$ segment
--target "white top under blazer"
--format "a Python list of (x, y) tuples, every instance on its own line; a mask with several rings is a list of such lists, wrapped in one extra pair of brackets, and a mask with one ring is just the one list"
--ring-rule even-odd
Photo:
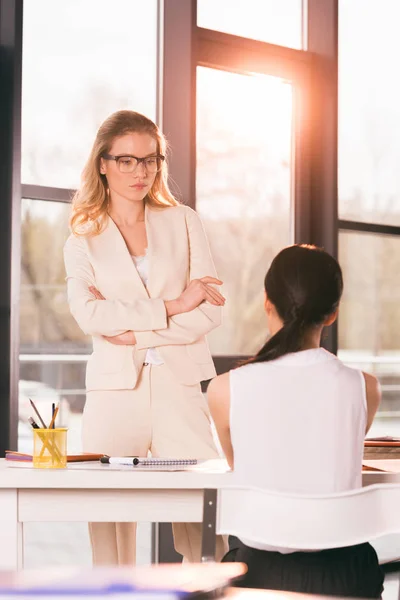
[[(147, 289), (148, 280), (149, 276), (149, 260), (148, 251), (146, 247), (145, 254), (139, 256), (131, 255), (139, 275), (144, 285)], [(165, 364), (156, 348), (149, 348), (146, 353), (145, 359), (145, 363), (157, 366)]]
[[(367, 411), (365, 381), (362, 372), (345, 366), (336, 356), (320, 348), (291, 353), (273, 361), (246, 365), (230, 372), (230, 427), (234, 458), (235, 481), (239, 485), (248, 485), (283, 493), (306, 494), (328, 494), (341, 492), (361, 487), (363, 448), (367, 419)], [(257, 545), (248, 540), (241, 540), (248, 546), (285, 553), (293, 550)]]

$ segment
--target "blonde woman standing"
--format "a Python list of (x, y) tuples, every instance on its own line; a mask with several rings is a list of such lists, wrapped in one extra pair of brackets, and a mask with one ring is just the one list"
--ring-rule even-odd
[[(93, 337), (93, 352), (88, 361), (86, 376), (87, 397), (83, 417), (83, 450), (114, 455), (128, 455), (164, 457), (208, 459), (218, 456), (212, 435), (207, 404), (201, 392), (200, 382), (214, 376), (215, 372), (205, 335), (220, 324), (222, 307), (225, 301), (216, 286), (220, 285), (200, 219), (194, 211), (178, 203), (167, 188), (166, 141), (156, 125), (143, 115), (130, 111), (120, 111), (110, 116), (100, 127), (82, 177), (82, 183), (73, 200), (71, 223), (72, 233), (66, 243), (64, 252), (70, 310), (82, 330)], [(136, 523), (90, 523), (90, 530), (94, 564), (135, 564)], [(188, 561), (200, 561), (201, 532), (198, 524), (173, 524), (175, 548)], [(218, 539), (219, 556), (225, 552), (223, 539)]]

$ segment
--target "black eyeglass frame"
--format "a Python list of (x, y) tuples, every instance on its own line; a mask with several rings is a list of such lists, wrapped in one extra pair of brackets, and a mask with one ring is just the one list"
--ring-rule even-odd
[[(155, 158), (161, 161), (161, 165), (162, 164), (165, 159), (165, 156), (160, 154), (147, 156), (140, 158), (133, 155), (126, 154), (120, 155), (113, 155), (106, 153), (102, 155), (102, 159), (109, 160), (114, 160), (118, 165), (118, 160), (124, 158), (134, 158), (137, 162), (136, 166), (134, 170), (138, 168), (140, 163), (144, 164), (145, 169), (147, 169), (145, 161), (151, 158)], [(157, 171), (160, 171), (161, 167), (160, 165), (160, 169), (157, 169)]]

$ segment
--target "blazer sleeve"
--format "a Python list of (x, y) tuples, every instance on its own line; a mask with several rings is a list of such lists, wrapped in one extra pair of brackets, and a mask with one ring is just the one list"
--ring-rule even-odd
[[(135, 331), (138, 349), (148, 348), (168, 345), (189, 344), (195, 342), (221, 324), (222, 308), (205, 302), (190, 312), (179, 314), (169, 318), (167, 328), (162, 330), (146, 331)], [(190, 280), (201, 278), (205, 276), (217, 277), (215, 266), (213, 262), (208, 242), (203, 225), (197, 213), (187, 206), (185, 210), (187, 231), (189, 243), (190, 261)]]
[(68, 301), (71, 313), (84, 333), (96, 336), (104, 335), (111, 336), (117, 335), (128, 330), (140, 331), (161, 330), (167, 326), (167, 316), (164, 301), (158, 298), (154, 299), (139, 299), (128, 302), (117, 300), (96, 300), (89, 290), (89, 286), (96, 286), (95, 276), (88, 255), (84, 239), (71, 235), (64, 246), (64, 258), (66, 274)]

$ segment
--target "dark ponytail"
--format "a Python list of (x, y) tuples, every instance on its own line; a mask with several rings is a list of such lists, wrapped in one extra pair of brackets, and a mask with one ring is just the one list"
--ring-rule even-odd
[(266, 275), (264, 284), (266, 293), (283, 322), (283, 327), (273, 336), (268, 340), (255, 356), (246, 363), (256, 363), (274, 360), (288, 353), (296, 352), (302, 349), (305, 334), (311, 327), (322, 324), (326, 318), (338, 308), (339, 303), (343, 289), (343, 282), (341, 268), (335, 259), (323, 250), (313, 246), (295, 245), (284, 249), (274, 259)]

